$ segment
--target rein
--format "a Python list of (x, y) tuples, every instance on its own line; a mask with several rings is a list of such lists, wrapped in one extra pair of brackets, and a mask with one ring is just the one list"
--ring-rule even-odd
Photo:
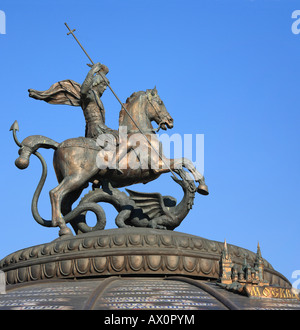
[(163, 122), (163, 120), (161, 116), (160, 115), (160, 111), (156, 109), (156, 108), (152, 102), (151, 97), (150, 98), (149, 94), (147, 94), (147, 99), (148, 101), (155, 111), (155, 112), (159, 119), (159, 127), (154, 131), (158, 132), (160, 130), (161, 126), (161, 125)]
[[(160, 114), (160, 111), (156, 108), (152, 102), (151, 98), (149, 94), (147, 94), (147, 100), (149, 103), (153, 108), (159, 120), (159, 126), (158, 128), (154, 128), (146, 130), (142, 130), (142, 132), (142, 133), (147, 134), (151, 134), (156, 133), (160, 130), (161, 126), (162, 123), (163, 125), (163, 119)], [(131, 133), (141, 133), (141, 131), (138, 129), (134, 129), (126, 131), (130, 134)], [(146, 109), (146, 114), (149, 119), (148, 110), (149, 109)]]

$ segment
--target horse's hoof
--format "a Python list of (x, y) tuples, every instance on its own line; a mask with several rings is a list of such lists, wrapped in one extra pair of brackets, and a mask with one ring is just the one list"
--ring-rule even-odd
[(197, 189), (197, 192), (200, 194), (204, 195), (208, 195), (209, 193), (207, 185), (206, 185), (202, 183), (201, 185), (200, 183)]
[(61, 228), (59, 232), (59, 236), (64, 236), (69, 235), (73, 236), (71, 229), (67, 228), (69, 227), (63, 227), (65, 228)]

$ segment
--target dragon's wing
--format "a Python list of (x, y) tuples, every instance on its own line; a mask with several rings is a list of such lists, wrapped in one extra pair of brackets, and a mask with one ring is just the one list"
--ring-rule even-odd
[(169, 212), (168, 211), (165, 206), (164, 204), (163, 197), (161, 194), (157, 193), (150, 193), (138, 192), (130, 190), (126, 188), (125, 188), (128, 193), (129, 193), (131, 198), (135, 203), (137, 208), (138, 208), (142, 209), (143, 213), (148, 216), (150, 220), (165, 214)]

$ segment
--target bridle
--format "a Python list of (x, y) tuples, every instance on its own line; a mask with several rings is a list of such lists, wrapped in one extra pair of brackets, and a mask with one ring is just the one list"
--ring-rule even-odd
[[(154, 109), (155, 113), (159, 120), (158, 128), (154, 128), (149, 130), (143, 130), (143, 133), (150, 134), (157, 133), (161, 129), (161, 125), (165, 123), (163, 120), (163, 119), (160, 114), (160, 110), (158, 109), (157, 108), (152, 101), (152, 97), (151, 92), (150, 92), (146, 94), (147, 100), (152, 107)], [(137, 129), (138, 130), (129, 130), (128, 133), (137, 133), (141, 132)], [(149, 117), (148, 109), (146, 109), (146, 115)]]
[(158, 132), (160, 129), (162, 124), (164, 124), (163, 119), (160, 114), (160, 112), (154, 105), (152, 101), (152, 95), (150, 91), (148, 94), (147, 92), (147, 99), (150, 104), (153, 108), (159, 120), (159, 125), (158, 123), (159, 127), (157, 129), (153, 129), (154, 132)]

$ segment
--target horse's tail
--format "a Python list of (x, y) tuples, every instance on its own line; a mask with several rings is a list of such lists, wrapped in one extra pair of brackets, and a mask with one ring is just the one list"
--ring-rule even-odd
[(24, 169), (28, 168), (30, 155), (34, 153), (40, 148), (44, 148), (47, 149), (51, 148), (55, 150), (56, 150), (59, 144), (55, 141), (51, 139), (44, 136), (38, 135), (33, 135), (24, 139), (19, 150), (19, 154), (20, 156), (16, 159), (15, 164), (19, 169)]
[(15, 164), (19, 169), (25, 169), (28, 167), (31, 154), (33, 154), (38, 157), (41, 162), (43, 171), (39, 182), (33, 197), (31, 207), (33, 216), (36, 221), (43, 226), (48, 227), (52, 227), (52, 221), (43, 219), (39, 214), (37, 206), (39, 197), (47, 176), (47, 165), (44, 159), (37, 151), (39, 148), (43, 148), (47, 149), (51, 148), (55, 150), (59, 144), (53, 140), (44, 136), (38, 135), (34, 135), (28, 137), (23, 140), (23, 142), (18, 144), (20, 146), (19, 153), (19, 157), (16, 159)]

